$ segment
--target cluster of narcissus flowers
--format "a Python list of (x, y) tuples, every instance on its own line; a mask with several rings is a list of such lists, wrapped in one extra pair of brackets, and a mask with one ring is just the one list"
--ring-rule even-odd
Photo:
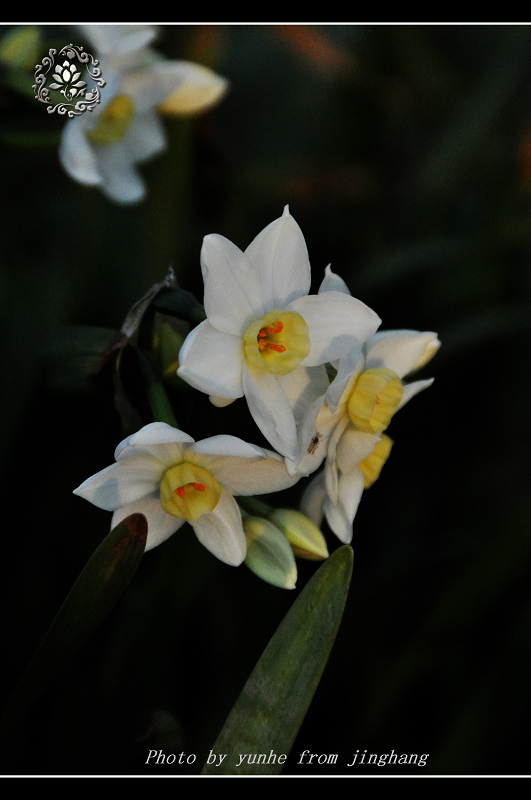
[(80, 32), (89, 43), (92, 54), (99, 60), (102, 77), (106, 82), (101, 94), (101, 102), (90, 113), (86, 112), (69, 120), (64, 127), (59, 155), (63, 167), (73, 179), (86, 185), (98, 186), (109, 199), (126, 204), (142, 201), (146, 192), (143, 180), (135, 166), (165, 149), (165, 132), (158, 115), (165, 114), (184, 116), (199, 113), (209, 108), (222, 98), (228, 87), (228, 81), (205, 67), (191, 62), (165, 60), (149, 46), (158, 34), (153, 25), (80, 25)]
[[(266, 450), (231, 436), (215, 436), (199, 442), (165, 423), (153, 422), (117, 446), (115, 463), (83, 483), (75, 492), (102, 508), (113, 511), (113, 525), (135, 511), (148, 517), (147, 550), (161, 543), (188, 521), (203, 545), (224, 562), (235, 566), (244, 562), (268, 582), (292, 589), (297, 571), (293, 557), (326, 558), (326, 543), (319, 529), (324, 517), (341, 542), (351, 542), (353, 522), (362, 492), (376, 480), (392, 446), (386, 430), (395, 412), (432, 380), (403, 381), (426, 363), (440, 346), (436, 333), (404, 330), (376, 333), (381, 319), (362, 302), (352, 297), (344, 282), (328, 268), (317, 295), (310, 295), (310, 266), (304, 236), (286, 207), (282, 216), (264, 229), (244, 252), (220, 235), (205, 236), (201, 254), (206, 319), (189, 333), (180, 351), (177, 374), (192, 387), (208, 394), (215, 405), (223, 406), (245, 396), (253, 420), (274, 450)], [(285, 489), (316, 472), (305, 491), (300, 512), (274, 509), (251, 497)]]

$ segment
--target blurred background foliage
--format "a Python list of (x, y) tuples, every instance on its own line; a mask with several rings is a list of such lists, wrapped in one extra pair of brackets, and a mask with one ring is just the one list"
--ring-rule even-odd
[[(4, 534), (2, 585), (3, 698), (7, 696), (81, 569), (108, 530), (110, 515), (71, 495), (75, 486), (113, 460), (114, 448), (124, 435), (123, 417), (116, 408), (112, 364), (83, 381), (78, 344), (70, 325), (118, 330), (132, 305), (173, 266), (179, 285), (203, 299), (199, 257), (203, 235), (219, 232), (243, 248), (288, 205), (306, 237), (316, 291), (328, 263), (383, 320), (383, 327), (438, 331), (443, 347), (420, 377), (435, 376), (435, 383), (392, 421), (393, 454), (376, 485), (364, 495), (355, 523), (353, 581), (335, 648), (283, 774), (364, 774), (363, 766), (347, 769), (354, 752), (430, 753), (426, 767), (370, 767), (371, 774), (523, 774), (529, 772), (527, 732), (531, 693), (530, 417), (525, 415), (531, 386), (526, 338), (531, 332), (531, 31), (526, 25), (162, 25), (156, 48), (166, 57), (202, 62), (231, 80), (231, 91), (217, 107), (198, 119), (167, 119), (168, 150), (141, 169), (148, 185), (148, 199), (136, 207), (118, 207), (96, 191), (72, 182), (59, 165), (57, 149), (64, 120), (48, 114), (31, 91), (34, 65), (27, 68), (27, 84), (3, 64), (0, 73), (0, 161), (3, 180), (0, 247), (0, 321), (3, 373), (0, 413)], [(187, 774), (184, 767), (144, 766), (149, 748), (197, 754), (196, 773), (257, 659), (299, 591), (318, 567), (300, 560), (297, 591), (285, 592), (261, 582), (244, 566), (234, 570), (211, 557), (187, 528), (147, 555), (122, 600), (73, 664), (65, 670), (3, 750), (3, 774)], [(227, 432), (261, 444), (243, 400), (216, 410), (197, 392), (172, 393), (179, 425), (196, 438)], [(152, 420), (138, 381), (138, 365), (124, 357), (123, 386), (141, 425)], [(78, 42), (72, 29), (58, 25), (41, 27), (39, 61), (52, 43)], [(304, 748), (315, 754), (339, 753), (338, 765), (313, 769), (296, 764)], [(305, 480), (277, 498), (279, 505), (297, 507)], [(340, 544), (324, 527), (330, 551)]]

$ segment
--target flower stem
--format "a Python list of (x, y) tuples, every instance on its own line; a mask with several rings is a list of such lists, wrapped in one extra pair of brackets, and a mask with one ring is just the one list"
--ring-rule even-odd
[(176, 428), (179, 428), (169, 399), (160, 377), (158, 377), (157, 372), (148, 354), (139, 349), (138, 353), (145, 380), (147, 394), (153, 416), (155, 421), (164, 422)]

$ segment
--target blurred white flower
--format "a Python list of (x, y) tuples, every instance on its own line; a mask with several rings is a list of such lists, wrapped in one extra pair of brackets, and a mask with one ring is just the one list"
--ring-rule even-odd
[(178, 375), (194, 387), (210, 395), (218, 406), (245, 395), (252, 416), (269, 443), (289, 460), (298, 459), (299, 446), (297, 426), (308, 414), (316, 414), (329, 384), (324, 364), (342, 357), (373, 334), (380, 323), (379, 317), (362, 302), (335, 290), (309, 296), (310, 282), (310, 266), (304, 236), (286, 207), (283, 215), (264, 229), (243, 252), (222, 236), (215, 234), (205, 237), (200, 255), (204, 282), (204, 302), (207, 318), (189, 334), (181, 350)]
[(303, 496), (301, 510), (318, 526), (325, 516), (329, 526), (342, 542), (350, 543), (353, 533), (352, 526), (363, 491), (374, 483), (390, 453), (393, 442), (384, 432), (387, 428), (393, 415), (416, 394), (432, 384), (433, 379), (404, 383), (403, 378), (419, 369), (436, 353), (440, 343), (435, 333), (404, 330), (377, 333), (360, 350), (356, 348), (338, 363), (338, 372), (328, 391), (316, 425), (320, 426), (321, 436), (325, 439), (322, 456), (326, 455), (325, 470), (312, 479)]
[(146, 193), (144, 182), (135, 165), (143, 162), (165, 149), (165, 132), (158, 113), (185, 115), (202, 112), (221, 99), (228, 87), (227, 81), (206, 67), (189, 62), (164, 60), (148, 46), (158, 33), (153, 26), (101, 25), (79, 27), (95, 49), (106, 84), (101, 93), (101, 101), (95, 108), (69, 120), (64, 127), (59, 153), (60, 160), (67, 173), (75, 180), (86, 185), (99, 187), (107, 197), (116, 202), (126, 204), (138, 202), (144, 198)]
[(246, 543), (240, 511), (233, 495), (245, 496), (279, 491), (293, 485), (297, 481), (288, 475), (283, 460), (276, 454), (227, 435), (219, 435), (196, 442), (185, 433), (164, 423), (156, 422), (147, 425), (120, 443), (115, 452), (116, 463), (89, 478), (73, 492), (99, 507), (114, 512), (111, 527), (115, 527), (124, 518), (135, 512), (144, 513), (148, 522), (147, 550), (159, 545), (177, 531), (186, 521), (190, 523), (202, 544), (221, 561), (237, 566), (246, 558)]

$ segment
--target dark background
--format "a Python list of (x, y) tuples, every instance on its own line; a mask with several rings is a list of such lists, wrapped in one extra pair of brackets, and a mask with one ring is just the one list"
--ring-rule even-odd
[[(64, 356), (67, 324), (119, 328), (131, 305), (173, 266), (180, 284), (203, 301), (199, 257), (203, 235), (219, 232), (243, 248), (288, 204), (307, 241), (316, 292), (328, 263), (383, 320), (383, 327), (437, 331), (443, 347), (419, 377), (436, 377), (432, 388), (415, 398), (392, 422), (393, 453), (377, 483), (363, 497), (354, 527), (354, 571), (347, 607), (329, 663), (283, 774), (363, 774), (520, 775), (530, 773), (528, 727), (531, 694), (530, 391), (528, 340), (531, 328), (531, 29), (516, 25), (397, 25), (261, 25), (163, 26), (156, 48), (167, 57), (203, 62), (231, 80), (231, 90), (219, 106), (195, 120), (167, 119), (168, 151), (141, 169), (148, 185), (148, 199), (137, 207), (118, 207), (96, 191), (72, 182), (59, 165), (57, 149), (63, 121), (46, 114), (45, 107), (0, 81), (0, 166), (2, 177), (0, 268), (2, 520), (2, 698), (10, 691), (86, 561), (109, 530), (110, 515), (71, 494), (83, 480), (110, 463), (124, 428), (113, 402), (112, 364), (88, 382), (75, 380), (75, 361)], [(3, 750), (2, 774), (187, 774), (184, 767), (144, 766), (149, 749), (197, 754), (196, 773), (262, 650), (317, 565), (299, 561), (298, 590), (289, 593), (263, 583), (245, 567), (226, 567), (201, 547), (188, 526), (146, 557), (122, 599), (73, 664), (69, 663)], [(227, 432), (261, 443), (242, 399), (227, 409), (213, 409), (204, 395), (172, 394), (181, 427), (196, 438)], [(430, 754), (425, 767), (347, 767), (356, 750), (369, 753)], [(340, 756), (336, 767), (296, 765), (302, 750)], [(133, 362), (129, 390), (143, 424), (151, 421), (148, 405), (135, 392)], [(278, 498), (279, 505), (297, 507), (305, 482)], [(60, 27), (43, 29), (43, 36), (71, 42), (76, 35)], [(323, 527), (331, 552), (340, 543)]]

